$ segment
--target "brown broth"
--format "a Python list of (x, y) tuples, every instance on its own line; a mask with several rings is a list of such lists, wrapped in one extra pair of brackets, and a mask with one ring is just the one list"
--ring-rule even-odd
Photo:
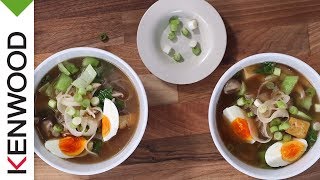
[[(107, 62), (100, 60), (101, 66), (113, 66), (113, 71), (105, 76), (104, 80), (107, 82), (116, 81), (126, 85), (124, 89), (130, 96), (129, 100), (126, 101), (126, 106), (124, 111), (131, 113), (131, 126), (124, 129), (119, 129), (116, 136), (115, 136), (109, 141), (104, 143), (101, 151), (98, 157), (89, 154), (89, 155), (83, 157), (79, 157), (66, 160), (78, 163), (94, 163), (106, 160), (117, 154), (119, 152), (126, 146), (132, 137), (135, 132), (138, 123), (139, 117), (139, 102), (137, 93), (134, 87), (127, 76), (119, 69), (115, 67)], [(48, 97), (36, 91), (35, 96), (35, 113), (36, 117), (42, 116), (46, 116), (54, 112), (49, 108), (47, 104), (49, 100)], [(57, 67), (55, 67), (46, 74), (52, 77), (57, 77), (60, 73)], [(75, 58), (67, 61), (74, 63), (77, 67), (81, 67), (81, 63), (83, 58)], [(38, 130), (37, 132), (41, 137), (46, 137)], [(121, 86), (117, 86), (117, 83), (113, 83), (118, 87), (113, 87), (118, 90)], [(43, 143), (49, 139), (43, 138)], [(41, 129), (38, 126), (37, 129)], [(122, 83), (127, 82), (129, 83)]]
[[(231, 153), (242, 161), (250, 165), (257, 167), (266, 168), (271, 168), (263, 162), (260, 162), (259, 156), (259, 152), (264, 151), (276, 141), (271, 141), (268, 143), (264, 144), (257, 142), (253, 144), (243, 143), (238, 140), (236, 136), (231, 129), (229, 123), (224, 119), (222, 115), (224, 109), (233, 105), (237, 103), (236, 102), (238, 97), (237, 95), (227, 95), (222, 91), (217, 105), (216, 117), (219, 133), (225, 145)], [(233, 78), (240, 81), (244, 81), (247, 86), (247, 90), (249, 94), (257, 95), (258, 88), (264, 80), (265, 75), (259, 75), (248, 80), (244, 80), (242, 76), (235, 77)], [(301, 74), (285, 65), (277, 64), (277, 67), (279, 67), (283, 70), (283, 74), (294, 75), (299, 76), (299, 83), (303, 84), (303, 86), (307, 86), (312, 87), (308, 80)], [(320, 121), (320, 113), (315, 113), (313, 106), (308, 113), (313, 117), (315, 121)], [(314, 99), (313, 104), (319, 103), (318, 97)], [(291, 98), (297, 96), (296, 94), (292, 93)], [(280, 82), (274, 83), (279, 86)]]

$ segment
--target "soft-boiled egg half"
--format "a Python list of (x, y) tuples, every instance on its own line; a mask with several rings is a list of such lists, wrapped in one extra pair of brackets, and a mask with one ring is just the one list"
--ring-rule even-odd
[(247, 120), (248, 117), (246, 117), (243, 111), (240, 107), (234, 105), (225, 109), (224, 108), (223, 114), (225, 119), (230, 122), (230, 124), (231, 128), (237, 137), (243, 141), (247, 143), (253, 144), (255, 141), (252, 137), (250, 131)]
[(111, 139), (112, 137), (116, 135), (119, 127), (119, 114), (117, 108), (114, 103), (110, 100), (105, 98), (103, 110), (102, 125), (102, 135), (103, 141), (107, 141)]
[(265, 155), (265, 159), (267, 164), (272, 167), (278, 167), (285, 166), (296, 161), (297, 160), (303, 155), (306, 150), (308, 146), (307, 141), (304, 139), (293, 139), (292, 141), (286, 142), (280, 142), (280, 141), (275, 143), (268, 148)]
[(84, 151), (86, 143), (87, 140), (85, 138), (81, 137), (68, 136), (63, 138), (58, 139), (54, 139), (46, 141), (45, 144), (46, 149), (47, 149), (52, 153), (57, 156), (61, 158), (73, 158), (79, 155)]

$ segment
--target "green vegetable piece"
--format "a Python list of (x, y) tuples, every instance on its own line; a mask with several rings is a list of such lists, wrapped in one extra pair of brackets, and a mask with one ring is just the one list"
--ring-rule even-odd
[(176, 33), (174, 32), (170, 32), (168, 35), (168, 39), (172, 41), (173, 40), (176, 38)]
[(78, 94), (77, 92), (74, 96), (75, 101), (80, 103), (81, 101), (82, 103), (83, 97), (82, 99), (82, 95)]
[(53, 97), (54, 95), (54, 89), (53, 85), (50, 84), (45, 91), (45, 94), (49, 97)]
[(247, 113), (247, 116), (250, 118), (255, 116), (255, 114), (251, 111)]
[(80, 110), (75, 110), (75, 115), (74, 113), (73, 117), (80, 117)]
[(280, 100), (281, 101), (277, 101), (275, 102), (277, 107), (281, 109), (287, 109), (287, 104), (284, 102)]
[(90, 85), (97, 75), (96, 71), (94, 69), (90, 63), (81, 74), (76, 80), (72, 82), (72, 86), (73, 85), (78, 88), (85, 88), (89, 85)]
[(71, 84), (73, 80), (72, 79), (72, 78), (68, 76), (63, 73), (61, 74), (60, 75), (55, 85), (55, 89), (65, 93), (67, 89)]
[(258, 158), (261, 164), (262, 162), (262, 164), (266, 163), (265, 160), (265, 156), (266, 150), (262, 150), (264, 151), (259, 151), (257, 155), (258, 155)]
[(90, 92), (93, 91), (93, 86), (92, 85), (88, 85), (85, 89), (85, 90)]
[(237, 101), (237, 105), (240, 106), (244, 106), (246, 103), (246, 99), (244, 97), (240, 97)]
[(247, 87), (245, 83), (242, 81), (239, 92), (238, 93), (239, 96), (243, 96), (246, 92), (247, 91)]
[(274, 67), (274, 71), (273, 74), (277, 76), (280, 76), (281, 74), (281, 69), (276, 67), (275, 69)]
[(64, 128), (63, 125), (62, 125), (58, 123), (53, 126), (53, 130), (58, 133), (61, 133), (62, 132)]
[(311, 96), (307, 96), (301, 100), (298, 100), (298, 105), (302, 108), (308, 111), (309, 111), (313, 103), (313, 98)]
[(180, 53), (176, 52), (175, 54), (174, 52), (173, 59), (177, 62), (182, 62), (183, 60), (183, 59)]
[(306, 91), (307, 92), (305, 92), (307, 96), (312, 97), (314, 97), (316, 95), (316, 91), (313, 87), (309, 87)]
[(273, 138), (276, 140), (281, 141), (283, 137), (283, 134), (281, 132), (277, 131), (276, 133), (275, 131)]
[(55, 100), (51, 99), (48, 101), (48, 106), (52, 108), (53, 109), (55, 109), (57, 106), (57, 102)]
[(317, 140), (318, 136), (318, 131), (316, 131), (312, 128), (309, 128), (308, 134), (307, 135), (306, 140), (308, 144), (308, 149), (310, 149), (314, 144)]
[(99, 154), (103, 146), (103, 144), (102, 140), (96, 139), (94, 139), (93, 142), (93, 146), (92, 151), (98, 154)]
[(109, 39), (109, 35), (108, 37), (107, 33), (103, 32), (105, 33), (101, 33), (100, 36), (99, 36), (101, 41), (103, 42), (107, 42)]
[(81, 104), (82, 106), (86, 108), (90, 106), (90, 100), (88, 99), (83, 99), (82, 103)]
[(89, 65), (89, 64), (93, 67), (97, 67), (99, 64), (99, 60), (93, 57), (85, 57), (82, 62), (82, 66), (85, 67)]
[(289, 109), (289, 113), (295, 115), (297, 115), (299, 110), (298, 109), (297, 107), (293, 106), (292, 105)]
[(66, 113), (71, 116), (73, 116), (75, 114), (76, 110), (71, 106), (70, 106), (66, 108)]
[(292, 137), (290, 134), (286, 134), (284, 135), (283, 136), (283, 142), (287, 142), (291, 141)]
[(180, 19), (179, 18), (178, 16), (172, 16), (169, 20), (170, 25), (172, 23), (176, 23), (179, 21), (176, 21)]
[(290, 127), (290, 126), (289, 122), (285, 121), (286, 122), (281, 123), (278, 128), (280, 130), (278, 131), (283, 131), (289, 129)]
[(125, 102), (119, 99), (116, 99), (114, 104), (116, 105), (117, 109), (121, 111), (122, 110), (125, 108)]
[(272, 62), (265, 62), (263, 63), (262, 63), (260, 67), (256, 70), (256, 73), (260, 74), (269, 75), (273, 74), (275, 67), (276, 63)]
[(78, 89), (78, 94), (82, 95), (86, 95), (87, 91), (86, 93), (86, 89), (81, 87), (81, 88)]
[(271, 127), (270, 128), (270, 132), (273, 133), (279, 131), (278, 127), (277, 126), (273, 126)]
[(183, 29), (182, 27), (181, 33), (186, 37), (190, 37), (190, 33), (188, 29), (184, 27)]
[(313, 120), (313, 118), (305, 113), (301, 111), (298, 111), (297, 116), (303, 119), (311, 121)]
[(286, 76), (283, 81), (281, 85), (281, 91), (282, 91), (286, 94), (288, 95), (291, 94), (292, 90), (293, 90), (299, 79), (299, 77), (297, 76)]
[(93, 97), (90, 101), (93, 106), (95, 106), (99, 105), (100, 101), (98, 97)]
[(272, 120), (269, 124), (270, 127), (275, 126), (279, 126), (280, 125), (282, 121), (281, 122), (280, 118), (276, 118)]
[(58, 65), (58, 69), (63, 73), (68, 76), (70, 75), (70, 73), (65, 67), (62, 63), (59, 63)]
[(74, 74), (78, 72), (79, 71), (79, 67), (78, 69), (74, 64), (67, 61), (66, 61), (64, 62), (63, 63), (64, 67), (72, 74)]
[(194, 55), (199, 56), (200, 55), (202, 51), (200, 47), (197, 45), (196, 47), (192, 48), (192, 51)]
[(172, 32), (177, 32), (179, 28), (179, 24), (175, 24), (171, 23), (170, 26), (171, 33)]

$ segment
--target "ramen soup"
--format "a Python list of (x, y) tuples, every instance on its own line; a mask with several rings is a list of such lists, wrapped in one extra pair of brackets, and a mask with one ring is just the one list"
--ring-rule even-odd
[(90, 57), (85, 57), (68, 60), (61, 63), (48, 72), (39, 85), (35, 94), (35, 127), (39, 136), (42, 140), (46, 149), (57, 157), (80, 163), (92, 163), (102, 161), (111, 157), (123, 149), (130, 140), (134, 133), (138, 123), (139, 113), (139, 103), (136, 91), (127, 76), (117, 68), (106, 61)]
[(265, 168), (277, 168), (289, 165), (300, 159), (313, 145), (317, 139), (318, 133), (320, 129), (320, 107), (319, 100), (314, 87), (308, 81), (305, 77), (293, 69), (284, 65), (268, 62), (247, 67), (242, 70), (226, 83), (220, 97), (217, 107), (217, 124), (220, 135), (225, 145), (230, 152), (239, 159), (248, 164), (256, 167)]

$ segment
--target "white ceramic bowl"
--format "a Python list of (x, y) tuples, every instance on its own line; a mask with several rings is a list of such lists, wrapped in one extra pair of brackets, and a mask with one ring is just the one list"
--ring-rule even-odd
[[(201, 80), (209, 75), (214, 71), (221, 61), (225, 52), (227, 40), (226, 30), (222, 19), (217, 11), (209, 3), (204, 0), (159, 0), (149, 8), (142, 18), (139, 25), (137, 35), (137, 44), (139, 53), (142, 60), (146, 67), (157, 77), (167, 82), (175, 84), (187, 84), (194, 83)], [(200, 38), (199, 42), (201, 45), (202, 53), (198, 56), (194, 56), (191, 52), (191, 48), (188, 46), (189, 40), (181, 44), (186, 44), (180, 50), (191, 53), (190, 54), (189, 58), (185, 58), (184, 62), (180, 63), (176, 63), (171, 57), (162, 52), (161, 41), (161, 36), (168, 25), (168, 21), (173, 16), (177, 16), (190, 19), (195, 19), (198, 21)], [(180, 41), (179, 42), (183, 41), (183, 35)]]
[(109, 170), (117, 166), (128, 158), (133, 152), (136, 148), (140, 142), (144, 133), (147, 124), (148, 112), (148, 104), (146, 95), (145, 90), (138, 76), (134, 71), (128, 64), (118, 57), (106, 51), (94, 48), (82, 47), (65, 50), (57, 53), (51, 56), (41, 63), (35, 70), (35, 91), (38, 84), (48, 71), (54, 67), (59, 63), (72, 58), (88, 56), (95, 57), (106, 61), (114, 65), (127, 75), (130, 80), (134, 86), (137, 92), (139, 101), (140, 111), (140, 115), (138, 124), (135, 132), (132, 138), (128, 144), (117, 154), (111, 158), (101, 162), (92, 164), (81, 164), (75, 163), (59, 158), (48, 151), (44, 146), (36, 132), (34, 135), (35, 151), (38, 156), (48, 164), (55, 168), (68, 173), (80, 175), (89, 175), (101, 173)]
[(320, 141), (318, 140), (310, 150), (300, 159), (296, 162), (288, 166), (277, 169), (263, 169), (251, 166), (241, 161), (229, 152), (229, 151), (225, 146), (221, 138), (217, 127), (216, 118), (216, 107), (222, 91), (227, 81), (233, 77), (233, 75), (245, 67), (256, 64), (268, 61), (284, 64), (291, 67), (299, 72), (305, 76), (316, 89), (319, 97), (320, 87), (320, 77), (318, 73), (312, 68), (308, 65), (302, 61), (294, 57), (287, 55), (275, 53), (262, 53), (264, 54), (259, 54), (248, 57), (235, 64), (229, 69), (227, 70), (216, 85), (211, 98), (208, 114), (209, 118), (209, 124), (212, 137), (214, 141), (215, 145), (223, 157), (235, 168), (243, 173), (256, 178), (265, 179), (283, 179), (291, 177), (299, 174), (303, 172), (314, 164), (320, 157)]

